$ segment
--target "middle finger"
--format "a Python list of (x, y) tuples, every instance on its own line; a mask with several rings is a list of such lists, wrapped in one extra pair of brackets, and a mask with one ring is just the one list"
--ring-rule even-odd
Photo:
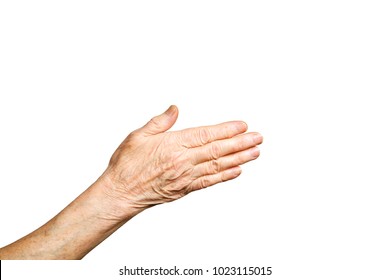
[(206, 145), (190, 149), (189, 153), (194, 153), (191, 157), (194, 165), (208, 161), (217, 159), (224, 156), (251, 148), (262, 143), (262, 136), (258, 133), (253, 132), (239, 135), (232, 138), (223, 140), (215, 141)]

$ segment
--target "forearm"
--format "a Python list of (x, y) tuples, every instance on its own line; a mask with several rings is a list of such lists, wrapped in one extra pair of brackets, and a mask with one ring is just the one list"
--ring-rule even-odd
[(80, 259), (134, 216), (142, 210), (136, 209), (133, 211), (126, 209), (126, 217), (123, 213), (123, 205), (118, 204), (114, 197), (107, 194), (108, 184), (107, 180), (101, 178), (52, 219), (43, 226), (26, 236), (0, 250), (0, 259)]
[(177, 106), (171, 106), (166, 112), (153, 118), (144, 126), (130, 133), (111, 157), (107, 170), (95, 183), (50, 221), (32, 233), (0, 250), (0, 259), (80, 259), (130, 219), (146, 208), (178, 199), (192, 192), (238, 177), (242, 171), (239, 166), (257, 158), (260, 153), (257, 145), (262, 144), (262, 136), (257, 133), (246, 133), (247, 125), (241, 121), (226, 122), (218, 125), (193, 128), (175, 132), (167, 132), (174, 124), (178, 115)]

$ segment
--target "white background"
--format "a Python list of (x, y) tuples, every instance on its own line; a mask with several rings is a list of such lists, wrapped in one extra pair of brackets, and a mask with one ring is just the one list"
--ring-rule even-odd
[[(214, 266), (273, 266), (274, 275), (263, 279), (389, 279), (389, 159), (389, 128), (390, 26), (388, 1), (207, 1), (0, 1), (0, 217), (1, 221), (0, 246), (4, 246), (37, 228), (57, 213), (93, 182), (105, 168), (112, 153), (126, 135), (172, 104), (177, 104), (181, 112), (174, 130), (236, 119), (247, 121), (250, 131), (260, 131), (264, 136), (260, 159), (243, 166), (243, 174), (237, 179), (188, 196), (178, 201), (153, 208), (137, 216), (79, 262), (3, 262), (3, 279), (83, 279), (127, 279), (118, 275), (119, 267), (145, 267), (174, 266), (210, 269)], [(221, 278), (203, 276), (192, 279)]]

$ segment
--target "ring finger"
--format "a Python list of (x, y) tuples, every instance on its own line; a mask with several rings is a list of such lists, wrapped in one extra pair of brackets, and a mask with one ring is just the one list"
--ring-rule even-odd
[(232, 154), (216, 159), (201, 163), (195, 166), (194, 169), (193, 176), (197, 178), (207, 175), (216, 174), (233, 167), (238, 166), (255, 159), (260, 156), (260, 152), (258, 147), (252, 147), (252, 148)]

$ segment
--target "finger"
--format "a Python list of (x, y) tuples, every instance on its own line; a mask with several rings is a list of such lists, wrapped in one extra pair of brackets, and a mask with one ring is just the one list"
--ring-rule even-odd
[(253, 147), (246, 150), (222, 157), (216, 160), (213, 160), (202, 163), (194, 167), (193, 176), (196, 178), (203, 177), (201, 176), (216, 174), (228, 169), (244, 164), (255, 159), (259, 157), (260, 151), (258, 147)]
[(148, 123), (138, 130), (141, 133), (145, 136), (153, 135), (164, 132), (171, 128), (174, 124), (176, 121), (178, 117), (178, 109), (175, 105), (171, 105), (164, 113), (158, 116), (153, 117)]
[(192, 157), (192, 164), (196, 165), (197, 164), (208, 161), (217, 159), (224, 156), (241, 151), (243, 151), (262, 143), (263, 137), (258, 133), (249, 133), (245, 134), (239, 135), (229, 139), (217, 141), (208, 144), (204, 146), (195, 148), (188, 152), (193, 153)]
[(216, 125), (199, 127), (195, 128), (186, 129), (181, 131), (179, 137), (181, 144), (187, 148), (191, 148), (201, 146), (214, 141), (233, 137), (239, 134), (243, 133), (247, 130), (247, 126), (245, 122), (239, 121), (230, 121), (232, 122), (227, 122)]
[(216, 184), (237, 178), (241, 173), (241, 169), (239, 166), (235, 166), (237, 167), (234, 167), (216, 174), (203, 176), (195, 180), (191, 185), (191, 191), (199, 190)]

